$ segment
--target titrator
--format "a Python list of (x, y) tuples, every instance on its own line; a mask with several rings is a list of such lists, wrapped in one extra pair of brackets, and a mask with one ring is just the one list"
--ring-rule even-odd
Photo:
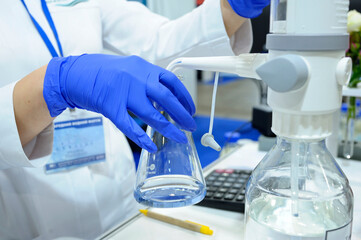
[(350, 239), (353, 211), (353, 194), (346, 177), (325, 145), (325, 139), (332, 134), (333, 113), (340, 108), (342, 93), (342, 86), (347, 84), (351, 74), (352, 63), (350, 59), (345, 57), (345, 52), (348, 48), (349, 38), (347, 31), (347, 16), (349, 0), (271, 0), (271, 23), (266, 45), (269, 54), (243, 54), (233, 57), (181, 58), (174, 60), (167, 69), (188, 68), (220, 72), (236, 73), (240, 76), (264, 80), (268, 86), (268, 103), (273, 111), (272, 131), (277, 135), (277, 143), (254, 170), (247, 185), (246, 196), (245, 224), (246, 228), (245, 236), (247, 240), (269, 239), (274, 240), (292, 239), (305, 240), (329, 240)]

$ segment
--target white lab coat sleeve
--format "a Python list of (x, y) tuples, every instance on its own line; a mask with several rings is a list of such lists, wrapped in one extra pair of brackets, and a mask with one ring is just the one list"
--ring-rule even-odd
[(121, 55), (130, 55), (135, 54), (164, 67), (176, 57), (185, 56), (209, 56), (232, 55), (249, 52), (252, 44), (252, 33), (250, 21), (247, 20), (231, 39), (227, 36), (222, 17), (220, 4), (220, 0), (207, 0), (199, 7), (177, 19), (171, 20), (153, 13), (143, 5), (136, 2), (130, 2), (119, 0), (100, 0), (99, 4), (101, 12), (104, 48)]
[[(46, 158), (38, 159), (51, 153), (52, 147), (53, 129), (51, 125), (44, 130), (23, 148), (20, 139), (17, 129), (14, 112), (13, 101), (13, 92), (16, 82), (0, 88), (0, 110), (1, 108), (0, 117), (1, 121), (0, 122), (0, 169), (4, 169), (18, 167), (35, 167), (42, 166), (46, 160)], [(30, 160), (31, 159), (36, 159), (36, 160)]]

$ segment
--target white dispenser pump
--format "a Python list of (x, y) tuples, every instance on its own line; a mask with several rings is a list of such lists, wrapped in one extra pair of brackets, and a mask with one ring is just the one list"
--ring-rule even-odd
[(203, 70), (233, 73), (245, 77), (261, 79), (268, 84), (268, 103), (273, 112), (272, 130), (278, 137), (277, 144), (260, 163), (253, 172), (247, 185), (245, 217), (246, 223), (245, 240), (259, 240), (263, 239), (278, 240), (294, 239), (301, 240), (329, 240), (350, 239), (353, 213), (353, 195), (347, 179), (335, 160), (326, 148), (325, 140), (332, 132), (333, 113), (340, 108), (342, 95), (342, 85), (346, 84), (351, 74), (351, 60), (344, 56), (348, 47), (349, 39), (346, 29), (349, 0), (271, 0), (271, 33), (267, 37), (268, 54), (245, 54), (235, 57), (187, 58), (176, 59), (169, 66), (169, 70), (181, 67)]

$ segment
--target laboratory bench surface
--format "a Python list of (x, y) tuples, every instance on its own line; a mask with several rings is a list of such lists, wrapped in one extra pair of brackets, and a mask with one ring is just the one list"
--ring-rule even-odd
[[(200, 233), (194, 232), (153, 219), (144, 216), (140, 214), (135, 215), (132, 219), (117, 226), (103, 235), (98, 239), (110, 239), (114, 240), (127, 239), (162, 240), (176, 240), (201, 239), (230, 240), (242, 240), (244, 231), (244, 215), (239, 213), (197, 206), (168, 209), (151, 209), (153, 211), (177, 218), (197, 222), (210, 227), (215, 233), (211, 236), (205, 235)], [(258, 143), (249, 140), (245, 142), (243, 146), (222, 158), (214, 162), (204, 169), (205, 175), (217, 168), (231, 168), (252, 170), (264, 156), (265, 152), (258, 151)], [(352, 160), (336, 159), (348, 178), (354, 194), (354, 212), (352, 240), (361, 240), (361, 162)]]

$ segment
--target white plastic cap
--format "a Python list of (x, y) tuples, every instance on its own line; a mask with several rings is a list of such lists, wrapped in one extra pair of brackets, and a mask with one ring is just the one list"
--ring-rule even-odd
[(317, 139), (323, 139), (331, 135), (333, 128), (333, 113), (323, 114), (301, 115), (300, 113), (299, 115), (282, 112), (273, 111), (272, 124), (272, 130), (277, 136), (281, 136), (294, 139), (302, 139), (306, 140)]

